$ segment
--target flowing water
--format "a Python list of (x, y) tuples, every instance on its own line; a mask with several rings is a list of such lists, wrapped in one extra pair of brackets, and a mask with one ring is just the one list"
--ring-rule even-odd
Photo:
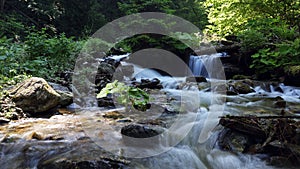
[[(227, 96), (222, 93), (216, 93), (211, 87), (212, 83), (223, 84), (227, 81), (209, 79), (207, 71), (202, 62), (207, 63), (204, 65), (210, 65), (209, 62), (213, 62), (213, 57), (205, 56), (191, 56), (189, 65), (194, 75), (199, 75), (206, 76), (209, 82), (200, 84), (190, 83), (185, 83), (185, 77), (173, 77), (165, 76), (154, 70), (150, 69), (144, 69), (135, 65), (133, 77), (139, 80), (143, 78), (159, 78), (164, 87), (158, 95), (164, 101), (165, 97), (172, 98), (173, 102), (185, 110), (169, 129), (166, 137), (155, 143), (155, 147), (151, 147), (148, 149), (139, 149), (124, 147), (120, 130), (125, 124), (106, 119), (102, 117), (105, 110), (96, 108), (86, 108), (79, 113), (54, 116), (49, 119), (27, 119), (15, 122), (5, 126), (0, 126), (0, 168), (6, 169), (21, 168), (38, 168), (39, 164), (57, 157), (64, 159), (74, 155), (84, 158), (96, 158), (88, 155), (91, 148), (95, 148), (95, 144), (89, 143), (86, 147), (81, 141), (88, 137), (98, 137), (94, 141), (103, 148), (121, 156), (128, 156), (131, 162), (129, 168), (146, 169), (164, 169), (168, 168), (189, 169), (251, 169), (256, 168), (260, 169), (277, 168), (266, 164), (262, 159), (262, 155), (258, 155), (236, 154), (220, 150), (217, 141), (218, 136), (222, 128), (218, 123), (218, 117), (226, 114), (237, 115), (253, 114), (260, 115), (279, 114), (281, 110), (273, 106), (274, 98), (279, 96), (287, 102), (286, 111), (295, 115), (300, 114), (300, 89), (295, 87), (287, 86), (282, 84), (276, 85), (261, 82), (255, 83), (254, 92), (247, 94), (242, 94), (235, 96)], [(148, 114), (140, 115), (134, 118), (156, 118), (157, 114)], [(133, 158), (134, 152), (139, 158)], [(117, 111), (124, 111), (122, 108)], [(218, 57), (223, 56), (218, 53)], [(128, 63), (122, 62), (122, 64), (130, 64)]]

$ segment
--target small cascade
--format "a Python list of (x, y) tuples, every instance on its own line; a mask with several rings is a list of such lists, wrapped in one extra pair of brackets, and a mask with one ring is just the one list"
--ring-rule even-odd
[[(133, 75), (129, 78), (134, 78), (138, 81), (140, 81), (142, 79), (151, 79), (155, 78), (159, 79), (164, 89), (175, 89), (179, 83), (183, 82), (185, 79), (185, 77), (172, 77), (167, 75), (163, 75), (159, 72), (153, 69), (145, 68), (143, 68), (137, 65), (132, 64), (130, 65), (133, 65), (134, 71)], [(121, 63), (125, 65), (127, 64), (128, 65), (130, 63)]]
[(206, 70), (202, 60), (202, 57), (200, 56), (190, 56), (189, 65), (190, 68), (193, 74), (193, 75), (198, 76), (202, 75), (203, 76), (208, 77), (208, 73), (207, 70)]
[(207, 55), (196, 56), (192, 55), (190, 56), (189, 65), (189, 67), (194, 76), (203, 76), (207, 78), (209, 78), (209, 73), (208, 69), (211, 68), (210, 69), (214, 68), (214, 62), (216, 58), (224, 57), (228, 54), (224, 53), (215, 53), (217, 54)]

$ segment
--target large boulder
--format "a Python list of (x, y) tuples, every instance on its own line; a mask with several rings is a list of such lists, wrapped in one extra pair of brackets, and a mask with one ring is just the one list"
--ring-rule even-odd
[(32, 77), (19, 84), (9, 91), (9, 93), (13, 101), (16, 105), (16, 106), (21, 108), (24, 112), (31, 113), (29, 114), (33, 115), (36, 113), (43, 112), (45, 112), (55, 107), (59, 104), (61, 97), (44, 79), (36, 77)]

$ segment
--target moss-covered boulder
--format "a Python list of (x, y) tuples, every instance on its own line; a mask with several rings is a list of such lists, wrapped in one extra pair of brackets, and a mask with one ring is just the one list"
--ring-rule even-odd
[(26, 80), (21, 83), (10, 90), (9, 89), (9, 93), (14, 103), (24, 111), (33, 115), (40, 112), (45, 112), (55, 107), (59, 104), (61, 97), (44, 79), (36, 77), (32, 77), (32, 78)]
[(296, 65), (298, 66), (290, 66), (285, 68), (285, 78), (284, 83), (288, 85), (296, 86), (300, 86), (300, 65)]

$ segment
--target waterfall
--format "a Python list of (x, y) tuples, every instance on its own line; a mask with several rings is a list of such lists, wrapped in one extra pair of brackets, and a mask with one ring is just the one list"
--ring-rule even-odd
[(189, 67), (194, 76), (203, 76), (207, 78), (211, 77), (208, 69), (210, 69), (214, 68), (214, 62), (216, 58), (224, 57), (228, 55), (225, 53), (215, 53), (217, 54), (207, 55), (201, 55), (199, 56), (191, 55), (189, 61)]

